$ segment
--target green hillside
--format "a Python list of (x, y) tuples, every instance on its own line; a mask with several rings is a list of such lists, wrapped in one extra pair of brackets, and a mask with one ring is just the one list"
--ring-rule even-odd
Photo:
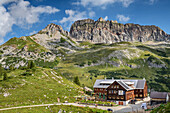
[(34, 60), (37, 66), (42, 67), (48, 67), (52, 68), (56, 66), (58, 63), (56, 56), (56, 55), (51, 52), (51, 51), (37, 43), (30, 37), (28, 36), (24, 36), (26, 37), (15, 38), (17, 37), (12, 38), (4, 44), (0, 46), (0, 60), (3, 65), (3, 67), (5, 67), (7, 68), (12, 65), (13, 66), (17, 68), (20, 67), (26, 66), (28, 60)]
[(1, 46), (1, 47), (6, 46), (12, 46), (16, 48), (17, 49), (21, 49), (25, 47), (26, 45), (27, 47), (27, 51), (32, 52), (38, 52), (39, 53), (49, 51), (47, 49), (42, 46), (38, 44), (34, 41), (28, 36), (24, 37), (16, 38), (17, 37), (12, 38), (4, 44), (2, 45)]
[(8, 73), (7, 72), (8, 78), (7, 80), (1, 80), (0, 83), (0, 108), (8, 107), (25, 105), (44, 104), (54, 103), (58, 102), (58, 98), (59, 99), (61, 103), (65, 101), (72, 102), (75, 100), (74, 96), (83, 95), (82, 88), (81, 88), (75, 84), (69, 81), (62, 76), (57, 72), (51, 69), (41, 68), (35, 68), (37, 69), (26, 70), (21, 70), (17, 69)]
[(71, 113), (69, 112), (76, 113), (108, 113), (108, 111), (94, 108), (84, 107), (68, 106), (64, 105), (66, 106), (62, 105), (54, 105), (56, 106), (42, 107), (28, 108), (18, 109), (3, 111), (3, 113), (29, 113), (27, 112), (32, 113), (43, 113), (41, 112), (46, 113), (52, 112), (55, 113), (59, 113), (57, 112), (62, 111), (62, 113), (66, 112), (67, 113)]
[(161, 104), (159, 107), (152, 110), (151, 113), (169, 113), (170, 111), (170, 102), (166, 103), (168, 104)]
[(84, 42), (79, 45), (86, 47), (84, 49), (77, 52), (73, 54), (67, 55), (58, 65), (59, 70), (60, 70), (67, 79), (72, 80), (74, 76), (79, 76), (82, 85), (85, 85), (92, 88), (93, 85), (96, 79), (103, 78), (105, 77), (110, 78), (114, 77), (116, 79), (122, 78), (123, 79), (136, 79), (140, 78), (141, 79), (145, 78), (147, 81), (149, 88), (159, 91), (170, 91), (170, 84), (169, 86), (170, 78), (170, 59), (169, 55), (170, 51), (169, 48), (169, 44), (164, 44), (163, 46), (159, 44), (151, 45), (139, 43), (120, 42), (109, 45), (103, 44), (92, 44), (88, 42)]

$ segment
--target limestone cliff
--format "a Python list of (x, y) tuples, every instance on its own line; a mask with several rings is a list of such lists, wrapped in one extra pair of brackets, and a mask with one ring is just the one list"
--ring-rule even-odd
[(90, 41), (94, 43), (111, 43), (123, 41), (136, 42), (156, 41), (170, 41), (170, 35), (166, 34), (163, 30), (158, 27), (153, 25), (149, 26), (144, 26), (136, 24), (129, 23), (125, 24), (117, 23), (117, 21), (112, 21), (114, 20), (108, 21), (103, 20), (105, 19), (100, 18), (96, 21), (89, 19), (79, 20), (73, 23), (70, 29), (70, 36), (74, 38), (78, 41)]

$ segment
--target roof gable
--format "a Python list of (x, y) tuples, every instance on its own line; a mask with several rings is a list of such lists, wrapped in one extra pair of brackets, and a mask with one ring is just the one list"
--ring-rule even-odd
[(130, 90), (134, 89), (130, 87), (123, 82), (124, 81), (119, 80), (115, 80), (109, 87), (106, 88), (108, 89), (116, 82), (117, 83), (121, 86), (126, 90)]

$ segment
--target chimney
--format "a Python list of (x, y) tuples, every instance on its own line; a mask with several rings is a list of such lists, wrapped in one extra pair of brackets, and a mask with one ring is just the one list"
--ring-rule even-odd
[(114, 80), (114, 77), (112, 77), (112, 80)]
[(105, 76), (105, 81), (107, 79)]
[(145, 78), (142, 79), (145, 80)]

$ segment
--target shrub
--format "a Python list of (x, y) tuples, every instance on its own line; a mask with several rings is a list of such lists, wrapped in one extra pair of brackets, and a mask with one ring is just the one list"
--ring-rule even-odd
[(66, 42), (66, 41), (62, 36), (60, 39), (61, 44), (62, 43)]
[(96, 63), (97, 63), (97, 60), (94, 60), (91, 62)]
[(31, 76), (32, 74), (30, 72), (26, 72), (21, 75), (23, 76)]
[(79, 77), (77, 75), (74, 79), (74, 83), (77, 83), (75, 84), (80, 85)]
[(87, 63), (83, 62), (78, 66), (82, 67)]
[(90, 66), (92, 62), (90, 61), (88, 61), (88, 65)]

